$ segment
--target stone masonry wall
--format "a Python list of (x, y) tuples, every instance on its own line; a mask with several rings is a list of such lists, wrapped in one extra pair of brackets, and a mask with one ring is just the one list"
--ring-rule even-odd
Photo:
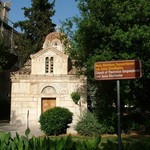
[[(87, 78), (83, 77), (78, 78), (72, 75), (56, 76), (51, 75), (46, 76), (38, 75), (39, 76), (31, 75), (26, 76), (24, 75), (14, 75), (12, 78), (12, 84), (11, 105), (11, 124), (21, 125), (24, 124), (24, 125), (28, 123), (29, 121), (29, 124), (38, 124), (38, 122), (41, 112), (41, 99), (45, 97), (55, 97), (56, 99), (56, 106), (59, 106), (68, 108), (74, 114), (73, 119), (73, 123), (75, 123), (84, 110), (85, 109), (87, 108), (86, 95), (86, 79)], [(78, 90), (82, 91), (81, 96), (82, 94), (81, 101), (81, 107), (73, 102), (70, 95), (75, 91)], [(47, 88), (47, 91), (43, 91), (46, 87), (50, 87), (54, 88), (56, 92), (49, 90), (51, 88)]]

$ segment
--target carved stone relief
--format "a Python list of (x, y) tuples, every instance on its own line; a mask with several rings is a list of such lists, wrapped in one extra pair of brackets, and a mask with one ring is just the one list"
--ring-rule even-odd
[(48, 87), (44, 87), (41, 93), (44, 94), (56, 94), (56, 92), (55, 88), (51, 86), (46, 86)]

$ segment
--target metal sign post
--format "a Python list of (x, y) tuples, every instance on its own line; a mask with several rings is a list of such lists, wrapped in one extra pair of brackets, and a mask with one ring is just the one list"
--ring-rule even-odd
[(120, 82), (121, 81), (117, 80), (117, 109), (118, 123), (118, 150), (121, 150), (122, 141), (121, 138), (121, 122), (120, 109)]

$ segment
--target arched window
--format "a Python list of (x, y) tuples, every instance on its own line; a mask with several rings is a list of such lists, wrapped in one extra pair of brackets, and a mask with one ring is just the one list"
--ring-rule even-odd
[(45, 73), (53, 73), (54, 59), (53, 57), (48, 58), (50, 57), (46, 57), (45, 60)]
[(53, 73), (53, 60), (54, 60), (52, 56), (50, 59), (50, 73)]
[(48, 73), (49, 71), (49, 58), (47, 56), (45, 59), (45, 73)]

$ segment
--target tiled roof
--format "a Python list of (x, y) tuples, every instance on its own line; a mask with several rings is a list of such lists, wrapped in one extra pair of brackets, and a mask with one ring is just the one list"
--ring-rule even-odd
[(24, 65), (22, 68), (17, 71), (11, 73), (11, 74), (15, 74), (26, 75), (30, 75), (31, 73), (31, 60), (29, 59)]

